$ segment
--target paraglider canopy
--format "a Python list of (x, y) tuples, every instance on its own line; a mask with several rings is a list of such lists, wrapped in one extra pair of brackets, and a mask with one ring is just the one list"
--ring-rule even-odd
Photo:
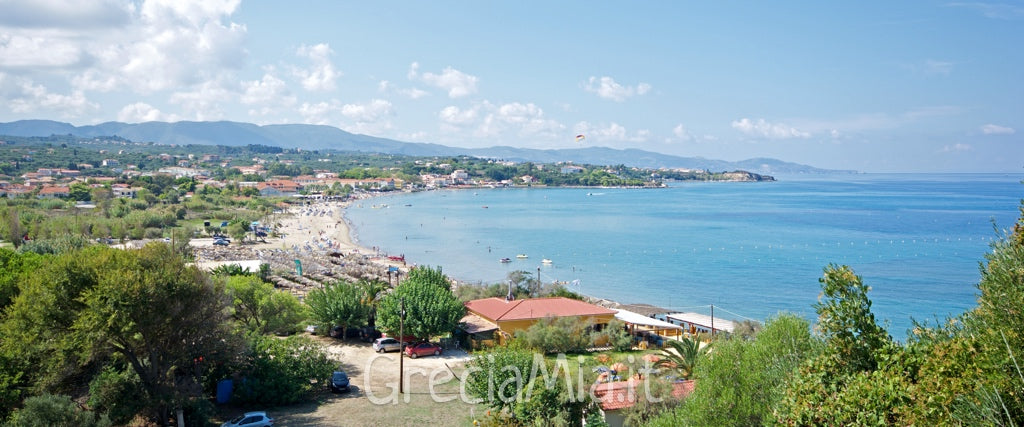
[(575, 138), (576, 142), (580, 142), (584, 140), (585, 140), (585, 136), (582, 134), (577, 134)]

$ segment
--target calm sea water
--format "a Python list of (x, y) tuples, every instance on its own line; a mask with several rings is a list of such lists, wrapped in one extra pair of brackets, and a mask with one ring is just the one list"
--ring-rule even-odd
[[(713, 303), (717, 316), (762, 320), (783, 310), (813, 318), (823, 268), (830, 263), (850, 265), (872, 289), (873, 310), (896, 338), (904, 338), (912, 319), (929, 320), (959, 314), (975, 305), (979, 266), (993, 239), (999, 238), (992, 222), (1001, 230), (1012, 227), (1024, 190), (1023, 175), (850, 175), (782, 178), (775, 183), (677, 183), (666, 189), (493, 189), (434, 191), (365, 200), (346, 211), (357, 242), (406, 257), (410, 264), (441, 266), (446, 274), (459, 280), (488, 283), (503, 282), (510, 271), (539, 272), (544, 281), (567, 281), (571, 290), (626, 303), (647, 303), (671, 309), (707, 313)], [(508, 256), (512, 263), (498, 262)]]

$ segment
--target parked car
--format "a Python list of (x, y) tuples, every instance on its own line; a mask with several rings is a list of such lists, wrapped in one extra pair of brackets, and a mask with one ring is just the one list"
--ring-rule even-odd
[(391, 351), (400, 351), (401, 345), (397, 339), (387, 337), (389, 338), (380, 338), (376, 339), (373, 343), (373, 348), (376, 352), (381, 353)]
[(405, 351), (408, 356), (415, 359), (420, 356), (433, 355), (437, 356), (441, 354), (442, 348), (435, 344), (428, 342), (422, 342), (417, 344), (408, 346), (406, 347)]
[(355, 327), (349, 327), (344, 329), (339, 326), (334, 326), (329, 332), (329, 336), (340, 339), (357, 338), (360, 336), (360, 329)]
[(263, 411), (256, 412), (248, 412), (222, 424), (222, 427), (268, 427), (273, 426), (274, 420)]
[(380, 331), (370, 326), (367, 326), (360, 329), (360, 339), (365, 342), (373, 342), (377, 339), (382, 337), (383, 335)]
[(348, 377), (346, 373), (342, 371), (334, 371), (331, 378), (330, 383), (330, 387), (333, 392), (350, 392), (350, 382)]
[(229, 245), (229, 241), (224, 239), (216, 239), (213, 241), (213, 245), (223, 246), (227, 246)]

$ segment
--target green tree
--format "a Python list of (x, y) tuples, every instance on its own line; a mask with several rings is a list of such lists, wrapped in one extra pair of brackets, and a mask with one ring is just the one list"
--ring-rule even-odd
[(910, 374), (915, 371), (913, 358), (901, 347), (892, 341), (883, 328), (876, 323), (867, 294), (868, 289), (849, 267), (830, 265), (821, 280), (824, 301), (814, 305), (819, 315), (817, 329), (823, 340), (823, 349), (819, 355), (801, 368), (790, 384), (776, 414), (780, 422), (799, 425), (828, 423), (845, 424), (902, 424), (901, 408), (909, 402)]
[(679, 378), (686, 379), (691, 379), (697, 366), (706, 356), (712, 344), (701, 345), (701, 341), (697, 338), (683, 337), (678, 340), (665, 340), (666, 348), (659, 350), (659, 355), (661, 358), (656, 364), (657, 367), (666, 369), (675, 372)]
[(468, 363), (465, 380), (467, 393), (479, 400), (484, 404), (499, 411), (506, 409), (514, 411), (520, 397), (531, 375), (534, 361), (534, 353), (513, 343), (506, 346), (499, 346), (483, 352), (476, 352)]
[(247, 329), (261, 334), (272, 333), (282, 335), (294, 333), (301, 329), (301, 324), (306, 318), (305, 308), (299, 300), (292, 294), (275, 290), (272, 285), (264, 282), (255, 275), (235, 275), (227, 278), (226, 285), (227, 292), (232, 301), (232, 317)]
[(404, 301), (405, 310), (404, 329), (405, 334), (425, 339), (453, 331), (465, 313), (465, 306), (445, 287), (443, 288), (431, 282), (408, 279), (380, 300), (377, 311), (377, 326), (386, 332), (393, 334), (398, 333), (400, 328), (400, 315)]
[(91, 194), (91, 189), (86, 183), (82, 182), (74, 182), (69, 187), (69, 199), (76, 201), (86, 201), (90, 200)]
[(246, 380), (235, 389), (235, 396), (243, 403), (267, 405), (279, 405), (295, 403), (307, 397), (315, 389), (314, 380), (321, 385), (328, 379), (336, 364), (328, 356), (320, 345), (304, 336), (294, 336), (282, 339), (253, 334), (249, 334), (249, 350), (243, 364), (242, 372)]
[(821, 280), (824, 301), (815, 304), (815, 309), (818, 314), (818, 328), (826, 344), (824, 357), (833, 373), (846, 374), (877, 369), (876, 351), (891, 343), (891, 339), (883, 327), (878, 325), (871, 310), (871, 302), (867, 295), (870, 288), (862, 283), (861, 278), (855, 274), (850, 267), (830, 265)]
[(200, 377), (210, 362), (230, 359), (236, 352), (227, 317), (229, 304), (222, 288), (193, 266), (189, 266), (165, 244), (149, 244), (141, 250), (116, 254), (102, 265), (103, 269), (94, 272), (97, 276), (96, 286), (83, 292), (81, 314), (72, 324), (72, 330), (78, 333), (69, 338), (86, 340), (94, 354), (102, 354), (108, 351), (124, 358), (139, 377), (147, 403), (155, 420), (165, 426), (172, 408), (181, 406), (187, 401), (202, 394)]
[(447, 276), (444, 275), (440, 266), (435, 269), (428, 266), (418, 266), (409, 270), (407, 278), (404, 282), (415, 282), (431, 284), (435, 285), (447, 290), (451, 290), (451, 284)]
[(745, 426), (770, 424), (773, 420), (773, 410), (784, 395), (789, 379), (793, 377), (801, 364), (812, 358), (820, 348), (820, 342), (811, 335), (809, 323), (801, 317), (791, 314), (781, 314), (768, 321), (760, 333), (752, 341), (735, 334), (726, 339), (716, 340), (714, 349), (705, 360), (696, 367), (695, 376), (700, 378), (698, 387), (681, 405), (659, 416), (651, 426)]
[(370, 310), (370, 306), (367, 296), (366, 289), (344, 282), (339, 281), (328, 285), (321, 289), (315, 289), (306, 296), (306, 303), (310, 309), (311, 316), (318, 325), (327, 330), (335, 326), (340, 326), (343, 331), (350, 326), (366, 324)]

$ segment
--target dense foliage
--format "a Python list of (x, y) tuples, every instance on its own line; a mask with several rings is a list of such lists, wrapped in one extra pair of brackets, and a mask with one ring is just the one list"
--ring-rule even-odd
[(329, 359), (321, 347), (310, 339), (302, 336), (294, 336), (283, 339), (254, 334), (249, 336), (249, 350), (242, 364), (243, 381), (235, 387), (235, 396), (240, 402), (264, 405), (280, 405), (298, 402), (317, 387), (323, 388), (337, 363)]
[(314, 321), (325, 331), (335, 326), (340, 326), (343, 331), (349, 326), (361, 326), (367, 322), (371, 307), (366, 289), (346, 282), (336, 282), (319, 289), (315, 289), (308, 294), (306, 301)]
[(591, 334), (592, 323), (578, 317), (549, 317), (539, 320), (528, 328), (516, 332), (515, 339), (527, 347), (543, 353), (580, 353), (593, 346), (593, 340)]
[[(188, 264), (168, 244), (152, 243), (139, 250), (127, 251), (97, 245), (45, 255), (0, 249), (0, 287), (8, 300), (0, 319), (0, 417), (7, 417), (12, 409), (23, 407), (19, 420), (34, 414), (29, 397), (48, 393), (81, 396), (87, 386), (90, 406), (120, 425), (141, 415), (163, 425), (172, 408), (183, 408), (194, 421), (209, 413), (208, 397), (213, 383), (236, 372), (246, 372), (256, 381), (268, 378), (296, 383), (297, 391), (271, 381), (274, 399), (293, 399), (310, 390), (310, 379), (325, 379), (333, 365), (318, 347), (252, 335), (252, 345), (246, 346), (235, 331), (248, 328), (271, 331), (296, 323), (287, 313), (296, 307), (275, 302), (280, 293), (261, 294), (267, 289), (252, 275), (217, 281)], [(250, 386), (247, 397), (258, 400), (269, 393)], [(232, 296), (225, 290), (224, 282), (232, 282)]]
[(395, 289), (380, 300), (377, 310), (377, 327), (390, 334), (399, 334), (403, 309), (404, 311), (404, 334), (418, 338), (425, 339), (453, 332), (465, 313), (465, 307), (449, 289), (446, 278), (443, 283), (435, 280), (425, 280), (418, 276), (413, 276), (401, 282)]
[(304, 322), (308, 316), (307, 312), (308, 308), (304, 305), (292, 294), (275, 290), (271, 284), (265, 282), (255, 275), (234, 275), (226, 278), (226, 286), (227, 292), (232, 301), (232, 316), (239, 324), (244, 326), (247, 330), (263, 334), (270, 333), (280, 335), (288, 335), (302, 330)]

